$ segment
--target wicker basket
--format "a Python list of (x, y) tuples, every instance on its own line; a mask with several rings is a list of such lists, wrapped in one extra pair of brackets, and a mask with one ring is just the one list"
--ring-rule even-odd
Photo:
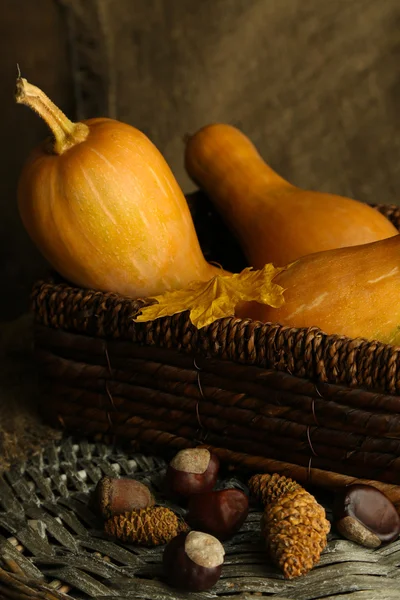
[[(199, 331), (192, 326), (186, 313), (145, 323), (135, 324), (134, 317), (147, 302), (108, 293), (79, 289), (56, 279), (36, 283), (33, 293), (33, 309), (36, 319), (35, 345), (37, 358), (50, 386), (42, 404), (44, 415), (68, 429), (88, 435), (101, 434), (141, 442), (147, 446), (179, 449), (201, 442), (214, 449), (222, 460), (251, 469), (286, 474), (303, 483), (310, 483), (330, 489), (358, 480), (372, 482), (400, 507), (400, 348), (376, 342), (325, 334), (317, 328), (298, 329), (231, 318), (222, 319)], [(400, 208), (393, 206), (378, 206), (379, 210), (400, 227)]]

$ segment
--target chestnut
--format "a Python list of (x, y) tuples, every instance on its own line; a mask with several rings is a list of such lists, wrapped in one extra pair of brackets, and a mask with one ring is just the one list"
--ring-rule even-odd
[(145, 485), (137, 480), (128, 478), (115, 478), (104, 476), (97, 484), (93, 494), (91, 504), (99, 515), (104, 519), (108, 519), (115, 515), (122, 514), (133, 510), (142, 509), (154, 505), (155, 501), (150, 489)]
[(364, 484), (352, 484), (338, 491), (335, 496), (333, 508), (333, 515), (335, 526), (340, 534), (350, 540), (369, 548), (379, 547), (383, 543), (387, 543), (396, 539), (400, 533), (400, 517), (392, 502), (379, 490), (372, 486)]
[(213, 587), (220, 577), (225, 552), (221, 542), (214, 537), (203, 532), (191, 531), (179, 534), (168, 543), (164, 550), (163, 557), (163, 565), (168, 583), (174, 587), (193, 592), (205, 591)]
[(208, 533), (216, 537), (221, 540), (226, 540), (239, 530), (248, 515), (249, 505), (248, 496), (241, 490), (234, 488), (200, 493), (190, 496), (188, 503), (188, 511), (185, 518), (188, 524), (194, 529)]
[(211, 490), (214, 486), (217, 479), (219, 467), (219, 461), (218, 457), (205, 448), (189, 448), (179, 451), (168, 465), (166, 475), (166, 486), (169, 493), (174, 496), (187, 498), (191, 495)]

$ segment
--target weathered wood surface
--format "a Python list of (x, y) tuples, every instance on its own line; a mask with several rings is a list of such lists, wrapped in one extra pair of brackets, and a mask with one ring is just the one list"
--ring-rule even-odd
[[(161, 562), (163, 548), (141, 548), (126, 544), (118, 544), (104, 537), (98, 520), (88, 506), (89, 493), (102, 474), (133, 476), (152, 486), (161, 502), (160, 488), (165, 468), (165, 460), (137, 454), (128, 456), (123, 451), (99, 444), (75, 443), (66, 438), (60, 446), (53, 445), (27, 463), (20, 465), (0, 478), (0, 597), (8, 599), (63, 600), (86, 598), (158, 600), (182, 600), (190, 596), (172, 589), (164, 583)], [(306, 576), (290, 581), (284, 580), (281, 573), (270, 563), (261, 539), (259, 527), (260, 511), (253, 506), (241, 531), (231, 540), (225, 543), (226, 558), (221, 579), (211, 591), (190, 595), (193, 600), (249, 600), (258, 597), (270, 597), (276, 600), (316, 600), (320, 598), (331, 600), (395, 600), (400, 598), (400, 540), (377, 550), (369, 550), (340, 538), (333, 531), (319, 564)], [(241, 481), (234, 478), (221, 483), (243, 485)], [(331, 511), (327, 505), (328, 518)]]

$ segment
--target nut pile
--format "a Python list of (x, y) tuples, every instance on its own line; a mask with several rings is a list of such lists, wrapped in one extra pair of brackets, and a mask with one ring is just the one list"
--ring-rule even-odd
[(107, 534), (124, 543), (151, 546), (165, 545), (163, 560), (166, 580), (174, 587), (195, 592), (208, 590), (219, 580), (224, 560), (224, 548), (221, 541), (229, 539), (243, 525), (248, 513), (249, 503), (247, 495), (237, 488), (214, 490), (220, 466), (218, 457), (203, 447), (180, 450), (168, 465), (165, 477), (165, 489), (170, 498), (186, 507), (186, 520), (181, 519), (169, 508), (157, 505), (150, 489), (135, 479), (105, 477), (99, 481), (92, 496), (92, 505), (104, 522), (104, 529)]
[[(184, 591), (197, 592), (209, 590), (220, 578), (224, 561), (224, 548), (222, 543), (239, 531), (246, 519), (249, 509), (249, 498), (242, 490), (235, 488), (215, 489), (220, 467), (218, 457), (207, 449), (199, 447), (179, 451), (168, 466), (164, 480), (166, 495), (186, 509), (185, 521), (169, 508), (157, 505), (154, 495), (147, 486), (133, 479), (104, 477), (97, 485), (92, 497), (92, 506), (103, 520), (105, 533), (124, 543), (151, 546), (165, 545), (163, 559), (165, 577), (169, 584)], [(305, 575), (314, 567), (326, 545), (330, 526), (323, 508), (310, 493), (294, 480), (277, 474), (261, 474), (252, 476), (248, 483), (251, 496), (264, 506), (261, 529), (270, 558), (281, 570), (286, 580)], [(378, 490), (369, 486), (353, 485), (339, 491), (335, 496), (334, 522), (338, 531), (348, 539), (372, 548), (393, 540), (400, 535), (400, 517), (392, 503)]]

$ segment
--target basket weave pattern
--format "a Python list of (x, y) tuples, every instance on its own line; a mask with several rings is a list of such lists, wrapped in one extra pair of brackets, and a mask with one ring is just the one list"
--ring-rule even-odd
[[(325, 334), (317, 328), (299, 329), (232, 318), (222, 319), (200, 330), (192, 326), (186, 313), (138, 324), (133, 319), (148, 300), (134, 300), (114, 294), (79, 289), (53, 279), (36, 283), (32, 299), (36, 322), (36, 355), (49, 383), (50, 399), (44, 401), (44, 413), (70, 430), (93, 434), (111, 435), (159, 446), (180, 448), (203, 442), (213, 448), (223, 460), (244, 465), (248, 468), (280, 472), (297, 479), (330, 488), (346, 484), (356, 479), (372, 481), (396, 503), (400, 503), (400, 348), (376, 342)], [(400, 226), (399, 207), (379, 206), (379, 210), (388, 216), (396, 226)]]
[[(117, 446), (90, 443), (82, 438), (78, 443), (68, 437), (60, 445), (52, 444), (41, 453), (0, 477), (0, 598), (10, 600), (67, 600), (100, 599), (181, 600), (189, 596), (166, 585), (161, 563), (163, 547), (147, 548), (114, 541), (104, 534), (101, 523), (90, 507), (90, 493), (103, 475), (133, 477), (150, 486), (159, 503), (178, 509), (164, 500), (161, 490), (165, 471), (165, 460), (137, 453), (129, 454)], [(224, 544), (226, 554), (221, 579), (209, 592), (190, 594), (192, 600), (244, 600), (254, 596), (283, 600), (314, 600), (320, 598), (333, 600), (351, 597), (369, 600), (378, 596), (387, 600), (399, 599), (399, 576), (400, 542), (395, 542), (376, 550), (367, 549), (340, 538), (332, 531), (328, 538), (328, 544), (317, 566), (304, 577), (288, 581), (269, 561), (260, 533), (260, 510), (253, 506), (241, 531)], [(242, 487), (242, 481), (236, 478), (223, 478), (218, 487)]]

